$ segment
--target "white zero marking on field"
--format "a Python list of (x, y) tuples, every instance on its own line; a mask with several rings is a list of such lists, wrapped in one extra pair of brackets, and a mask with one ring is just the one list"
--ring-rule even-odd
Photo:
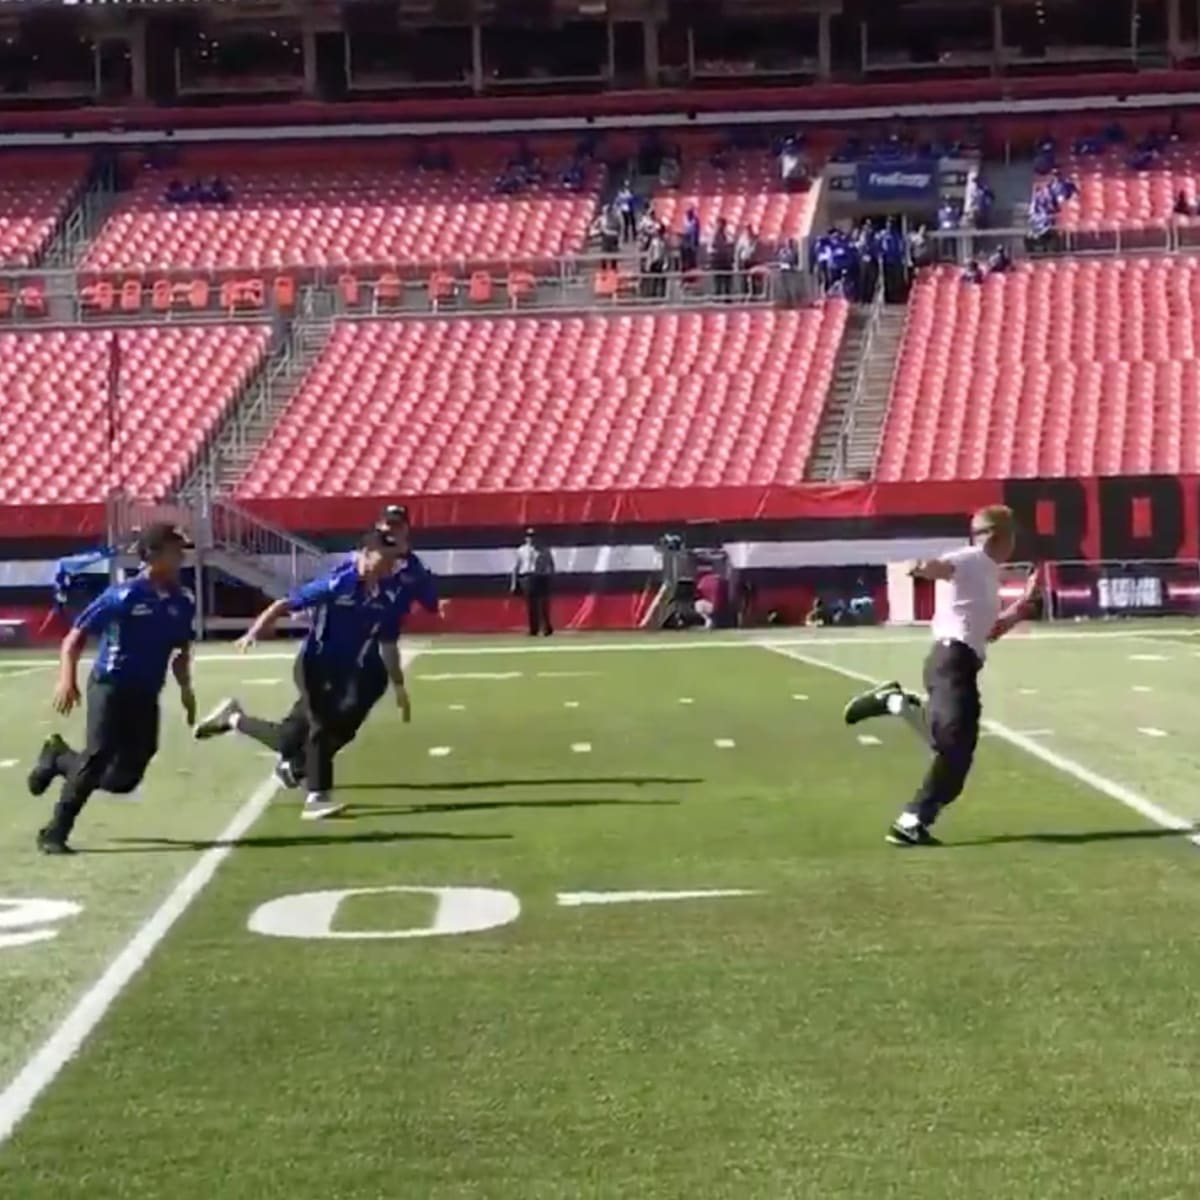
[[(1110, 779), (1016, 731), (990, 719), (984, 719), (982, 724), (985, 729), (1052, 767), (1135, 811), (1156, 825), (1182, 833), (1192, 833), (1188, 840), (1200, 846), (1200, 832), (1194, 832), (1196, 823), (1186, 820), (1120, 783)], [(859, 682), (875, 683), (873, 678), (858, 671), (795, 650), (779, 643), (759, 642), (764, 649)]]
[(1140, 693), (1148, 693), (1152, 691), (1151, 687), (1144, 685), (1133, 685), (1131, 690)]
[(570, 709), (575, 709), (580, 707), (580, 702), (576, 700), (568, 700), (564, 702), (564, 707)]
[[(248, 921), (248, 930), (267, 936), (287, 938), (349, 940), (399, 940), (481, 932), (510, 923), (520, 915), (520, 902), (513, 893), (500, 889), (468, 887), (381, 886), (310, 892), (285, 896), (263, 904), (252, 913)], [(397, 930), (334, 930), (331, 925), (341, 904), (348, 897), (389, 893), (425, 894), (438, 899), (435, 914), (431, 925)]]
[(714, 744), (717, 748), (724, 749), (731, 749), (735, 747), (735, 742), (733, 739), (725, 738), (718, 738), (714, 740)]
[(495, 681), (516, 679), (521, 678), (523, 673), (519, 671), (510, 671), (508, 672), (477, 672), (422, 674), (416, 677), (425, 682), (458, 681)]
[(706, 889), (702, 890), (597, 892), (566, 892), (557, 894), (557, 903), (562, 907), (648, 902), (667, 902), (694, 899), (704, 899), (749, 896), (760, 894), (757, 890), (741, 889)]
[(451, 751), (451, 747), (447, 746), (435, 746), (429, 748), (428, 753), (429, 757), (445, 757), (450, 755)]
[(1138, 732), (1146, 736), (1154, 738), (1164, 738), (1168, 736), (1167, 732), (1161, 729), (1154, 727), (1138, 727)]
[(36, 898), (0, 898), (0, 949), (18, 947), (52, 939), (57, 936), (57, 929), (45, 927), (83, 912), (82, 905), (70, 901)]
[(571, 744), (571, 750), (575, 753), (590, 753), (592, 749), (591, 743), (587, 742), (577, 742)]
[(1148, 654), (1141, 653), (1137, 654), (1131, 654), (1128, 656), (1131, 661), (1148, 662), (1161, 662), (1168, 661), (1168, 656), (1157, 654)]
[(864, 734), (857, 735), (858, 742), (864, 746), (878, 746), (882, 744), (880, 739), (874, 735)]
[[(279, 785), (273, 776), (262, 781), (217, 837), (217, 844), (203, 852), (150, 917), (145, 921), (63, 1020), (0, 1094), (0, 1145), (5, 1142), (45, 1089), (80, 1048), (114, 1002), (195, 899), (207, 885), (236, 843), (266, 810)], [(419, 651), (402, 649), (402, 660), (410, 660)]]

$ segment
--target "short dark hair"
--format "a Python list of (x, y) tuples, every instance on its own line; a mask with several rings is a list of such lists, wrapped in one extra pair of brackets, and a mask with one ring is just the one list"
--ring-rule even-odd
[(136, 545), (137, 554), (141, 561), (148, 562), (170, 547), (189, 548), (190, 544), (187, 537), (178, 527), (166, 522), (158, 522), (149, 526), (139, 534)]
[(405, 505), (395, 504), (387, 506), (384, 510), (381, 519), (382, 523), (393, 524), (401, 523), (406, 525), (410, 524), (410, 518), (408, 509)]

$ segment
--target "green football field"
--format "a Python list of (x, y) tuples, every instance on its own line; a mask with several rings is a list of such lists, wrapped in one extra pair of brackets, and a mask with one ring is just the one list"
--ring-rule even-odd
[[(967, 793), (940, 825), (944, 848), (896, 851), (882, 837), (923, 770), (923, 750), (898, 720), (845, 728), (839, 711), (862, 677), (917, 681), (927, 638), (919, 631), (424, 642), (410, 647), (414, 722), (405, 727), (385, 702), (338, 766), (351, 809), (340, 820), (301, 822), (296, 793), (273, 793), (269, 758), (240, 737), (193, 744), (167, 694), (163, 750), (135, 798), (96, 797), (77, 827), (75, 859), (39, 858), (31, 840), (48, 807), (25, 794), (24, 770), (49, 728), (50, 660), (0, 658), (0, 1103), (0, 1197), (16, 1200), (576, 1200), (972, 1198), (1165, 1200), (1197, 1194), (1200, 1045), (1193, 1006), (1200, 991), (1200, 853), (1188, 829), (1200, 812), (1197, 727), (1200, 644), (1187, 627), (1111, 625), (1039, 630), (996, 646), (984, 678), (988, 731)], [(203, 708), (232, 692), (267, 715), (290, 703), (288, 647), (278, 644), (243, 658), (216, 651), (196, 669)]]

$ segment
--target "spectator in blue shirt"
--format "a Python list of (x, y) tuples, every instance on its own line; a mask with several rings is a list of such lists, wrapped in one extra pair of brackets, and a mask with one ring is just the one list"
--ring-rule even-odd
[(696, 207), (689, 207), (685, 215), (680, 241), (681, 268), (685, 273), (696, 269), (698, 265), (701, 239), (701, 226)]
[(1053, 171), (1048, 190), (1050, 195), (1060, 206), (1076, 197), (1079, 190), (1077, 184), (1071, 179), (1063, 175), (1057, 168)]
[[(303, 819), (318, 820), (339, 812), (346, 806), (333, 796), (333, 762), (335, 754), (353, 739), (364, 716), (361, 695), (365, 675), (383, 640), (394, 643), (412, 600), (392, 578), (399, 560), (398, 542), (386, 529), (370, 529), (353, 558), (267, 607), (236, 645), (245, 652), (286, 613), (309, 612), (311, 622), (293, 671), (299, 697), (284, 722), (267, 722), (246, 714), (236, 699), (226, 700), (196, 728), (197, 739), (210, 738), (235, 729), (276, 750), (283, 762), (289, 762), (302, 743), (308, 792), (303, 811)], [(394, 680), (399, 704), (407, 720), (410, 712), (402, 674)]]
[(187, 723), (194, 724), (196, 703), (191, 681), (190, 647), (194, 636), (195, 601), (180, 581), (186, 543), (184, 536), (171, 526), (155, 524), (140, 536), (137, 549), (144, 568), (133, 580), (108, 587), (78, 617), (61, 645), (59, 678), (52, 704), (65, 717), (80, 703), (78, 664), (89, 634), (100, 637), (96, 658), (87, 686), (87, 729), (85, 749), (77, 753), (56, 733), (46, 739), (27, 781), (30, 793), (42, 796), (57, 777), (65, 779), (51, 822), (39, 831), (37, 845), (45, 854), (71, 854), (68, 839), (80, 812), (96, 789), (124, 795), (136, 789), (158, 748), (159, 699), (169, 667), (177, 681)]
[(626, 242), (635, 239), (637, 231), (637, 214), (638, 206), (637, 197), (629, 181), (625, 180), (618, 192), (614, 200), (615, 207), (620, 216), (621, 222), (621, 239)]

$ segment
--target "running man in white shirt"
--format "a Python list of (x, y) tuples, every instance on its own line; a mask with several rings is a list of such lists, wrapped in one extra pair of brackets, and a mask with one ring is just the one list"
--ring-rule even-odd
[(995, 505), (976, 512), (971, 523), (972, 544), (936, 559), (913, 564), (912, 576), (935, 581), (935, 604), (932, 628), (934, 643), (924, 665), (925, 702), (893, 681), (859, 695), (849, 702), (844, 713), (847, 724), (887, 714), (904, 718), (931, 746), (934, 758), (915, 796), (892, 825), (886, 838), (891, 844), (904, 847), (939, 844), (930, 830), (943, 809), (961, 794), (971, 766), (978, 738), (981, 712), (978, 678), (989, 645), (1032, 614), (1037, 592), (1037, 571), (1031, 574), (1022, 598), (1000, 611), (1000, 567), (1013, 553), (1017, 528), (1010, 508)]

